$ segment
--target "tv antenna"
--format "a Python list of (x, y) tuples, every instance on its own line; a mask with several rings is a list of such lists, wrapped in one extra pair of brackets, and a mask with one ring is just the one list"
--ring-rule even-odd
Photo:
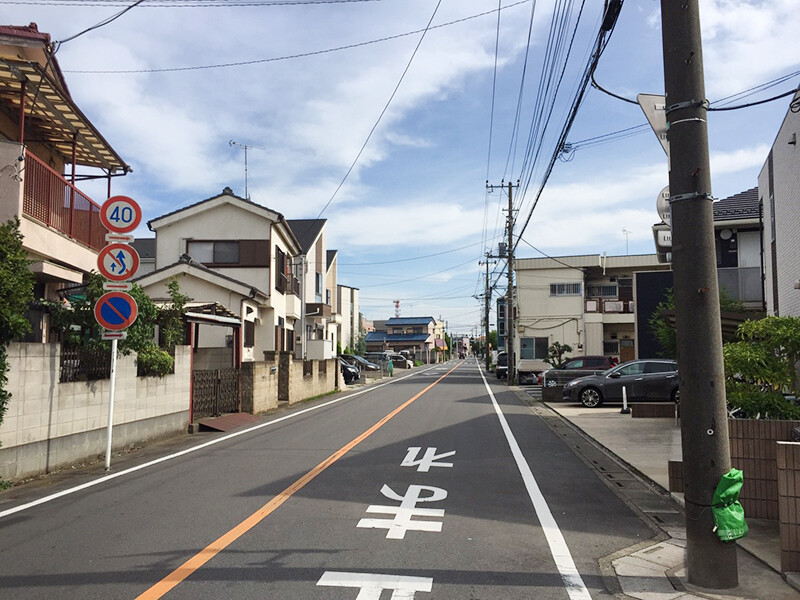
[(229, 146), (236, 146), (240, 147), (244, 149), (245, 182), (245, 199), (250, 200), (248, 189), (248, 159), (247, 157), (249, 149), (266, 149), (259, 146), (243, 144), (237, 142), (233, 140), (229, 140)]
[(629, 234), (632, 233), (628, 230), (624, 228), (623, 227), (622, 232), (626, 238), (626, 256), (629, 254), (628, 249), (628, 242)]

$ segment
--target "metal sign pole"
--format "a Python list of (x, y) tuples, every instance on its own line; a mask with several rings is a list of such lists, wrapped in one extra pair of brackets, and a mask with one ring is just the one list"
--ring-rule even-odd
[(117, 347), (118, 342), (117, 338), (112, 340), (111, 355), (110, 384), (108, 422), (107, 429), (107, 442), (105, 458), (105, 467), (106, 471), (110, 470), (111, 453), (114, 404), (116, 371)]

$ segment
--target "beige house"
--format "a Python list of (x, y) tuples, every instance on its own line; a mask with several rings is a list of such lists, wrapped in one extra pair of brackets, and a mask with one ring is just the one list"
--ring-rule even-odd
[(296, 274), (301, 283), (301, 289), (303, 309), (303, 326), (298, 328), (298, 332), (304, 331), (305, 335), (298, 334), (296, 357), (307, 359), (328, 359), (336, 356), (339, 331), (342, 321), (342, 316), (339, 310), (337, 288), (337, 274), (338, 252), (334, 250), (328, 250), (326, 244), (326, 229), (327, 221), (323, 219), (294, 219), (286, 221), (299, 241), (301, 250), (297, 262)]
[(659, 262), (657, 254), (649, 255), (619, 256), (583, 255), (552, 258), (523, 258), (515, 261), (516, 289), (516, 311), (514, 345), (514, 354), (517, 360), (541, 360), (546, 357), (548, 347), (555, 341), (572, 346), (574, 355), (599, 355), (612, 356), (624, 361), (636, 358), (636, 324), (634, 286), (635, 273), (642, 271), (669, 270), (669, 265)]
[(193, 341), (196, 348), (231, 348), (233, 364), (262, 360), (264, 351), (292, 351), (301, 316), (300, 286), (292, 271), (293, 257), (299, 253), (299, 245), (282, 214), (235, 195), (229, 187), (220, 194), (152, 220), (147, 224), (155, 233), (155, 270), (135, 280), (155, 300), (167, 300), (167, 286), (172, 277), (178, 277), (181, 292), (191, 297), (190, 314), (192, 308), (214, 306), (208, 315), (195, 312), (196, 321), (218, 326), (205, 328), (202, 334), (196, 331)]
[(354, 353), (361, 331), (360, 322), (359, 293), (359, 289), (347, 286), (337, 284), (337, 301), (339, 313), (341, 314), (341, 322), (338, 336), (343, 350), (349, 347)]
[[(131, 170), (72, 100), (58, 62), (52, 51), (50, 35), (39, 32), (34, 23), (24, 27), (0, 26), (0, 222), (4, 223), (16, 217), (20, 219), (24, 247), (32, 261), (31, 268), (35, 275), (37, 298), (57, 299), (57, 289), (83, 283), (86, 274), (97, 267), (97, 253), (105, 244), (106, 230), (99, 220), (99, 205), (75, 186), (77, 179), (107, 178), (110, 196), (112, 176), (125, 175)], [(34, 329), (27, 341), (47, 341), (48, 332), (47, 319), (43, 312), (33, 308), (29, 315)]]

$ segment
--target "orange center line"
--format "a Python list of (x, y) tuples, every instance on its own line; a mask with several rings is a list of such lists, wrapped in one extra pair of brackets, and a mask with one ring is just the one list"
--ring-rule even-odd
[(188, 560), (160, 581), (138, 596), (135, 600), (158, 600), (190, 576), (217, 555), (272, 513), (306, 485), (363, 441), (369, 437), (389, 421), (440, 382), (461, 365), (460, 363), (391, 412), (347, 444), (335, 452), (265, 504), (255, 512)]

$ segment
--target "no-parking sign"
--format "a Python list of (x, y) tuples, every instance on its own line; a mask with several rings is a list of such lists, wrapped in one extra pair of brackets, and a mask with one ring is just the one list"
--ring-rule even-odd
[(108, 292), (100, 297), (95, 305), (94, 312), (97, 322), (106, 329), (112, 331), (121, 331), (133, 324), (137, 317), (138, 311), (138, 307), (134, 298), (125, 292)]

